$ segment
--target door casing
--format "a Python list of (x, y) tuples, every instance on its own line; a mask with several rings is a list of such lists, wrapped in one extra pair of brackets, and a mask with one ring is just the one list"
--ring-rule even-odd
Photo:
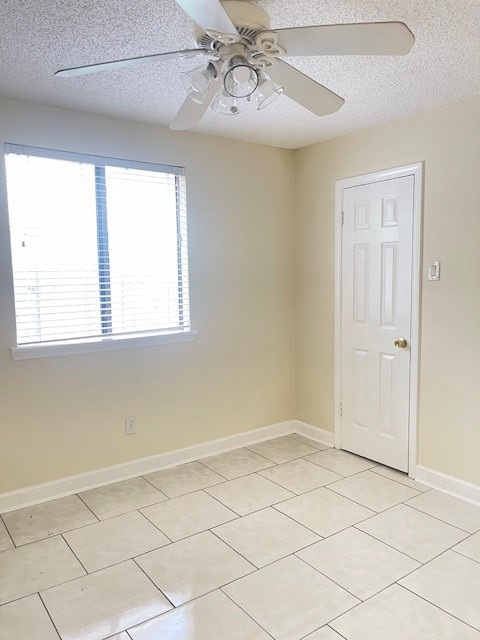
[(408, 476), (415, 478), (417, 459), (417, 439), (420, 349), (420, 314), (422, 263), (422, 214), (423, 192), (423, 161), (413, 164), (376, 172), (336, 181), (335, 192), (335, 309), (334, 332), (334, 383), (335, 405), (335, 447), (340, 449), (342, 441), (342, 418), (340, 414), (341, 399), (341, 345), (342, 283), (341, 279), (342, 269), (342, 241), (343, 195), (344, 189), (407, 176), (414, 176), (412, 271), (412, 296), (410, 380), (410, 395), (408, 457)]

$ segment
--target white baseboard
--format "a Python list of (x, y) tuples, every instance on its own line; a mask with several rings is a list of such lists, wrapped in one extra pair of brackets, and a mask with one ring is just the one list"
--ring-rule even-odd
[(49, 482), (39, 484), (0, 494), (0, 514), (66, 496), (105, 485), (189, 462), (253, 444), (276, 437), (289, 434), (294, 431), (293, 425), (294, 421), (286, 421), (261, 428), (255, 429), (169, 452), (159, 454), (63, 478)]
[[(296, 433), (328, 446), (334, 446), (334, 433), (298, 420), (291, 420), (256, 429), (251, 430), (184, 448), (123, 463), (0, 494), (0, 513), (4, 513), (91, 489), (193, 461), (226, 452), (240, 447), (244, 447), (276, 437)], [(474, 504), (480, 505), (480, 486), (417, 464), (415, 479), (419, 482)]]
[[(469, 502), (480, 506), (480, 486), (423, 466), (417, 464), (416, 469), (415, 480), (426, 485), (454, 496)], [(293, 424), (293, 431), (299, 434), (310, 438), (328, 446), (335, 446), (335, 434), (331, 431), (326, 430), (294, 419)]]
[(480, 506), (480, 485), (474, 484), (429, 468), (417, 464), (416, 471), (415, 480), (434, 488), (469, 502)]
[(323, 444), (333, 447), (334, 445), (334, 433), (330, 431), (308, 424), (298, 420), (293, 420), (293, 430), (294, 432), (309, 438)]

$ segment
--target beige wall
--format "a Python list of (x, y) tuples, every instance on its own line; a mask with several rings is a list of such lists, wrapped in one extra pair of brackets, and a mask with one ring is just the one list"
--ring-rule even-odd
[[(0, 143), (8, 142), (187, 166), (192, 325), (200, 332), (195, 342), (101, 353), (17, 361), (12, 360), (9, 349), (16, 341), (9, 254), (4, 167), (0, 166), (0, 491), (6, 491), (248, 430), (293, 418), (293, 242), (292, 238), (293, 152), (186, 133), (174, 133), (162, 128), (0, 98)], [(124, 417), (136, 415), (139, 433), (127, 438), (123, 433)]]
[(420, 464), (474, 483), (480, 483), (480, 107), (480, 98), (472, 98), (338, 139), (299, 150), (295, 157), (295, 229), (296, 393), (296, 419), (333, 431), (334, 417), (333, 373), (334, 287), (334, 188), (336, 180), (419, 161), (425, 161), (423, 262), (434, 259), (442, 260), (441, 281), (434, 282), (423, 281), (422, 305), (421, 376), (418, 459)]
[[(190, 134), (174, 134), (162, 128), (0, 98), (0, 141), (183, 165), (187, 167), (192, 323), (200, 333), (193, 343), (14, 362), (8, 352), (15, 339), (3, 164), (0, 168), (0, 492), (186, 446), (293, 418), (295, 389), (296, 418), (333, 431), (334, 184), (337, 179), (425, 160), (424, 260), (442, 259), (442, 281), (423, 283), (419, 462), (428, 467), (480, 484), (480, 283), (480, 98), (474, 98), (295, 152)], [(295, 220), (295, 277), (296, 355), (294, 364), (293, 305), (293, 216)], [(139, 433), (128, 438), (123, 435), (123, 420), (126, 415), (136, 415)]]

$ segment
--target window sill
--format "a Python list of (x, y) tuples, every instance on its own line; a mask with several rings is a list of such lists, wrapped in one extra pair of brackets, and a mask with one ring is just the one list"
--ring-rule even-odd
[(140, 335), (129, 337), (101, 338), (88, 340), (65, 342), (54, 342), (13, 347), (11, 349), (11, 355), (14, 360), (18, 360), (59, 356), (116, 350), (143, 347), (147, 347), (172, 343), (189, 342), (194, 340), (198, 332), (190, 330), (176, 333), (164, 333), (144, 335)]

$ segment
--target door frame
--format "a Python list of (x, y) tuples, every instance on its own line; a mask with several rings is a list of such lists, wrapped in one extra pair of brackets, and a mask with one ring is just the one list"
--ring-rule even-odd
[(341, 392), (341, 321), (342, 307), (341, 303), (342, 289), (342, 247), (343, 195), (344, 189), (409, 176), (414, 177), (413, 211), (412, 278), (411, 342), (409, 409), (408, 462), (408, 476), (415, 478), (417, 461), (417, 441), (420, 351), (420, 320), (422, 269), (422, 215), (424, 162), (419, 162), (403, 166), (339, 180), (335, 184), (335, 309), (334, 332), (334, 385), (335, 407), (335, 447), (340, 449), (342, 441)]

